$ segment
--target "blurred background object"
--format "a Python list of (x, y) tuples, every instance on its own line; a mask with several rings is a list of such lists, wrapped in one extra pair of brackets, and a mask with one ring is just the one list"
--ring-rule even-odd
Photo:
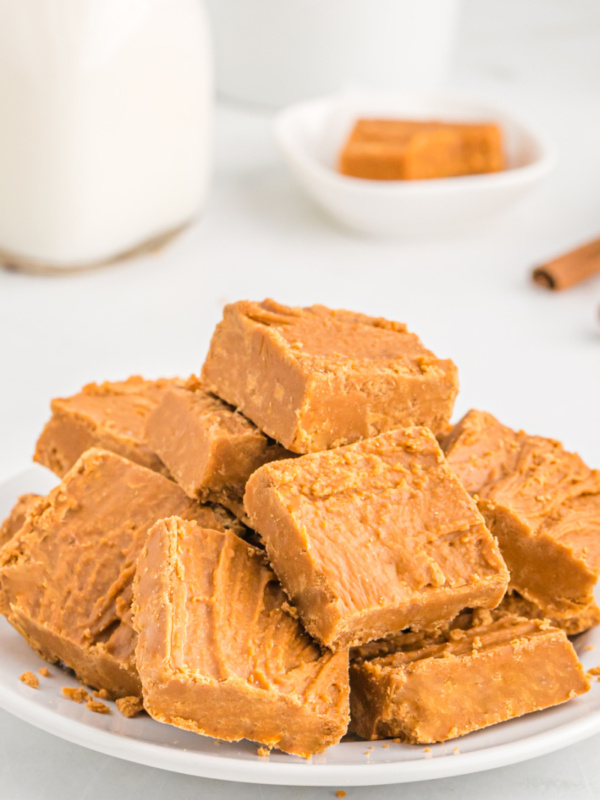
[(214, 28), (218, 92), (225, 98), (252, 103), (276, 106), (335, 91), (350, 83), (358, 83), (380, 89), (431, 89), (437, 87), (445, 77), (455, 43), (461, 0), (207, 0)]
[(211, 125), (212, 79), (210, 45), (204, 10), (198, 0), (0, 0), (0, 262), (24, 269), (62, 269), (94, 265), (157, 244), (194, 219), (203, 207), (209, 175), (209, 133)]
[[(423, 242), (440, 237), (475, 234), (539, 186), (553, 170), (556, 160), (555, 147), (545, 132), (503, 107), (463, 92), (442, 91), (433, 93), (385, 93), (356, 91), (296, 104), (283, 110), (275, 117), (274, 132), (279, 147), (294, 177), (310, 198), (342, 226), (368, 235)], [(357, 120), (362, 118), (375, 119), (435, 119), (497, 123), (502, 135), (506, 168), (495, 173), (428, 180), (380, 181), (360, 179), (339, 174), (338, 165), (344, 144)]]
[(565, 253), (538, 267), (533, 270), (532, 277), (535, 283), (544, 288), (561, 291), (568, 288), (595, 275), (600, 273), (600, 237)]

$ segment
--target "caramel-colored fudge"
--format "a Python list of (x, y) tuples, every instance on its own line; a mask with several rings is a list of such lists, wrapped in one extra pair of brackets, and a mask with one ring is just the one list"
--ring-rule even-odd
[(589, 683), (565, 633), (543, 621), (506, 616), (468, 629), (452, 628), (445, 636), (419, 640), (412, 634), (406, 642), (397, 636), (395, 652), (368, 660), (355, 662), (351, 667), (351, 729), (366, 739), (397, 737), (407, 742), (425, 744), (452, 739), (478, 729), (565, 702), (589, 690)]
[(85, 450), (96, 447), (114, 452), (130, 460), (168, 476), (168, 472), (161, 460), (147, 444), (145, 434), (146, 420), (163, 396), (164, 392), (180, 381), (164, 379), (149, 382), (138, 376), (133, 376), (125, 381), (117, 382), (92, 383), (84, 386), (81, 392), (71, 397), (54, 399), (51, 403), (52, 416), (46, 425), (37, 443), (34, 460), (49, 468), (60, 477), (64, 476)]
[(410, 121), (386, 119), (359, 119), (340, 155), (339, 170), (343, 175), (372, 180), (411, 180), (443, 178), (495, 172), (504, 169), (502, 133), (496, 124), (448, 123), (436, 121)]
[(262, 552), (230, 533), (204, 529), (197, 524), (174, 518), (158, 522), (152, 529), (141, 554), (134, 586), (134, 622), (138, 635), (136, 658), (142, 682), (145, 709), (155, 719), (203, 734), (231, 741), (246, 738), (306, 757), (340, 741), (348, 726), (348, 652), (322, 653), (288, 611), (284, 595)]
[(452, 411), (458, 385), (456, 368), (451, 361), (438, 359), (402, 324), (346, 311), (334, 311), (324, 307), (292, 308), (267, 300), (261, 303), (243, 301), (225, 307), (223, 320), (216, 328), (202, 374), (207, 389), (237, 408), (265, 433), (295, 453), (314, 452), (346, 444), (403, 426), (426, 425), (435, 433), (444, 431)]
[(161, 459), (173, 477), (189, 496), (205, 501), (219, 502), (244, 519), (243, 496), (246, 483), (251, 474), (264, 463), (293, 455), (262, 434), (255, 425), (218, 398), (206, 392), (197, 379), (189, 379), (184, 387), (173, 387), (165, 392), (160, 402), (148, 419), (146, 433), (148, 443)]
[(528, 619), (548, 619), (553, 626), (563, 629), (569, 636), (576, 635), (600, 624), (600, 609), (595, 601), (575, 614), (566, 616), (553, 617), (548, 615), (548, 609), (543, 608), (521, 596), (516, 591), (510, 591), (505, 597), (494, 613), (499, 612), (524, 617)]
[(62, 662), (74, 670), (81, 680), (97, 688), (104, 688), (114, 696), (140, 695), (141, 688), (134, 658), (135, 637), (131, 622), (131, 585), (137, 558), (149, 529), (157, 520), (174, 514), (196, 520), (201, 524), (222, 528), (229, 524), (231, 518), (225, 510), (203, 506), (187, 497), (179, 486), (158, 474), (107, 451), (92, 449), (87, 451), (49, 495), (34, 506), (21, 530), (0, 553), (0, 610), (38, 653), (50, 662)]
[(511, 588), (539, 607), (547, 618), (566, 621), (586, 614), (594, 602), (593, 591), (600, 569), (600, 473), (589, 469), (577, 455), (565, 451), (559, 442), (515, 431), (499, 423), (491, 414), (471, 410), (456, 426), (444, 444), (447, 460), (467, 490), (474, 495), (488, 526), (497, 539), (511, 575)]
[(0, 526), (0, 547), (7, 543), (20, 529), (23, 525), (27, 514), (34, 505), (36, 501), (40, 499), (40, 495), (29, 493), (20, 496), (8, 516)]
[(421, 630), (451, 619), (467, 606), (493, 607), (501, 601), (509, 578), (496, 543), (473, 502), (448, 467), (435, 438), (428, 429), (418, 427), (394, 431), (343, 448), (267, 464), (254, 473), (248, 482), (244, 502), (252, 524), (264, 541), (271, 564), (310, 634), (330, 648), (356, 645), (408, 626)]

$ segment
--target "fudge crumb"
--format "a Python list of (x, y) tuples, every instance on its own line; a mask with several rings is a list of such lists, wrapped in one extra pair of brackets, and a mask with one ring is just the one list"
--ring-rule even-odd
[(86, 704), (86, 708), (96, 713), (105, 714), (110, 714), (111, 712), (109, 707), (103, 703), (97, 700), (89, 698)]
[(86, 702), (91, 699), (89, 694), (86, 690), (81, 687), (63, 687), (62, 690), (63, 695), (68, 699), (74, 701), (72, 702), (81, 703)]
[(116, 699), (116, 704), (117, 708), (125, 717), (129, 718), (134, 717), (140, 713), (143, 709), (143, 703), (141, 698), (134, 696), (127, 696)]
[(40, 675), (44, 677), (49, 677), (52, 675), (47, 667), (43, 666), (38, 671), (39, 675)]
[(30, 671), (26, 671), (21, 675), (19, 679), (28, 686), (35, 689), (39, 689), (39, 681), (35, 674)]
[(458, 746), (455, 746), (453, 750), (453, 755), (458, 755), (460, 751)]
[(261, 757), (267, 757), (271, 754), (269, 748), (265, 747), (259, 747), (257, 750), (258, 755)]
[(424, 751), (425, 753), (429, 753), (431, 752), (431, 748), (429, 747), (425, 747)]
[(343, 798), (347, 796), (347, 793), (343, 790), (336, 790), (335, 794), (337, 798)]
[(401, 742), (400, 738), (394, 738), (391, 740), (395, 743), (399, 743)]
[(584, 651), (592, 651), (595, 649), (595, 645), (591, 644), (584, 647)]
[(101, 689), (99, 690), (94, 690), (93, 692), (93, 696), (104, 700), (111, 700), (112, 698), (111, 694), (105, 689)]
[(589, 676), (599, 676), (600, 674), (600, 665), (589, 670), (588, 673)]
[(384, 743), (386, 744), (383, 744), (383, 748), (386, 749), (390, 748), (388, 743)]

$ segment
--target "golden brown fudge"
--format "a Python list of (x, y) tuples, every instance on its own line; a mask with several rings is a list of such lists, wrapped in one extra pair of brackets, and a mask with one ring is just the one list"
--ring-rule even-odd
[(444, 636), (419, 641), (413, 636), (404, 642), (397, 636), (395, 652), (368, 660), (355, 662), (351, 667), (351, 729), (366, 739), (397, 737), (407, 742), (424, 744), (448, 740), (497, 723), (565, 702), (589, 690), (589, 682), (565, 633), (543, 621), (506, 616), (496, 620), (464, 629), (453, 628)]
[(86, 449), (96, 447), (112, 451), (130, 460), (168, 476), (168, 471), (160, 459), (146, 443), (145, 428), (149, 415), (160, 401), (165, 391), (180, 382), (176, 380), (161, 379), (149, 382), (138, 376), (132, 376), (125, 381), (117, 382), (91, 383), (83, 387), (80, 393), (68, 398), (57, 398), (51, 401), (52, 417), (46, 425), (37, 443), (34, 460), (49, 468), (62, 478)]
[(473, 494), (490, 530), (498, 539), (502, 553), (511, 574), (511, 588), (539, 607), (547, 618), (567, 621), (587, 613), (594, 602), (593, 592), (600, 566), (600, 473), (589, 469), (577, 455), (565, 451), (559, 442), (514, 431), (498, 422), (491, 414), (472, 410), (458, 423), (444, 444), (447, 460), (467, 490)]
[(244, 519), (243, 496), (246, 483), (250, 475), (264, 463), (293, 455), (262, 434), (255, 425), (218, 398), (206, 392), (198, 380), (191, 378), (184, 387), (173, 387), (165, 392), (161, 401), (149, 417), (146, 430), (147, 442), (163, 461), (173, 477), (189, 496), (205, 501), (219, 502)]
[(18, 532), (23, 525), (27, 514), (30, 510), (40, 498), (38, 494), (29, 493), (20, 496), (8, 516), (0, 526), (0, 548), (10, 540), (14, 534)]
[(505, 597), (494, 613), (499, 612), (524, 617), (528, 619), (548, 619), (553, 626), (563, 629), (567, 635), (572, 636), (587, 630), (600, 624), (600, 609), (595, 601), (574, 615), (565, 617), (552, 618), (548, 614), (548, 610), (541, 607), (521, 596), (516, 591), (510, 591)]
[(496, 124), (449, 123), (434, 121), (411, 121), (387, 119), (359, 119), (356, 124), (340, 156), (339, 170), (342, 174), (353, 177), (376, 180), (412, 180), (444, 178), (467, 175), (496, 172), (504, 169), (502, 133)]
[(261, 303), (243, 301), (225, 307), (223, 320), (216, 328), (202, 374), (207, 389), (236, 407), (265, 433), (295, 453), (314, 452), (346, 444), (403, 426), (425, 425), (437, 433), (446, 429), (458, 388), (456, 367), (451, 361), (438, 359), (402, 324), (347, 311), (334, 311), (324, 307), (292, 308), (267, 300)]
[(67, 474), (60, 485), (34, 507), (21, 530), (0, 553), (0, 610), (38, 653), (50, 662), (62, 662), (74, 670), (81, 680), (97, 688), (104, 688), (114, 696), (140, 695), (141, 688), (134, 660), (135, 637), (131, 622), (131, 584), (137, 558), (150, 527), (159, 519), (176, 514), (213, 527), (225, 528), (231, 518), (225, 510), (203, 506), (187, 497), (175, 483), (158, 474), (107, 451), (92, 449), (87, 451)]
[(500, 603), (508, 582), (508, 574), (495, 542), (473, 502), (448, 467), (431, 431), (417, 427), (395, 431), (339, 449), (267, 464), (259, 469), (248, 481), (244, 502), (253, 527), (260, 533), (275, 572), (309, 632), (329, 648), (359, 644), (409, 626), (420, 630), (450, 620), (466, 606), (492, 607)]
[(194, 523), (174, 518), (158, 522), (151, 530), (140, 558), (134, 586), (134, 622), (138, 635), (136, 657), (143, 688), (144, 707), (153, 718), (199, 733), (230, 741), (246, 738), (298, 755), (308, 756), (340, 741), (348, 726), (348, 652), (322, 653), (287, 610), (286, 599), (262, 552), (230, 533), (204, 529)]

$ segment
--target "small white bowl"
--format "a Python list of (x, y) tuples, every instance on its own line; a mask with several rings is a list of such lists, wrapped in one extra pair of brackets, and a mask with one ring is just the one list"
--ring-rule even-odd
[[(350, 93), (344, 95), (322, 98), (295, 105), (281, 112), (274, 122), (275, 136), (285, 158), (300, 184), (316, 203), (342, 224), (366, 234), (407, 238), (435, 237), (474, 230), (509, 207), (541, 182), (551, 171), (556, 161), (555, 148), (546, 135), (503, 108), (460, 95), (444, 93), (421, 95)], [(336, 168), (338, 156), (354, 123), (360, 117), (378, 117), (451, 121), (489, 121), (499, 123), (504, 133), (507, 170), (497, 173), (451, 178), (415, 181), (375, 181), (342, 176)]]

